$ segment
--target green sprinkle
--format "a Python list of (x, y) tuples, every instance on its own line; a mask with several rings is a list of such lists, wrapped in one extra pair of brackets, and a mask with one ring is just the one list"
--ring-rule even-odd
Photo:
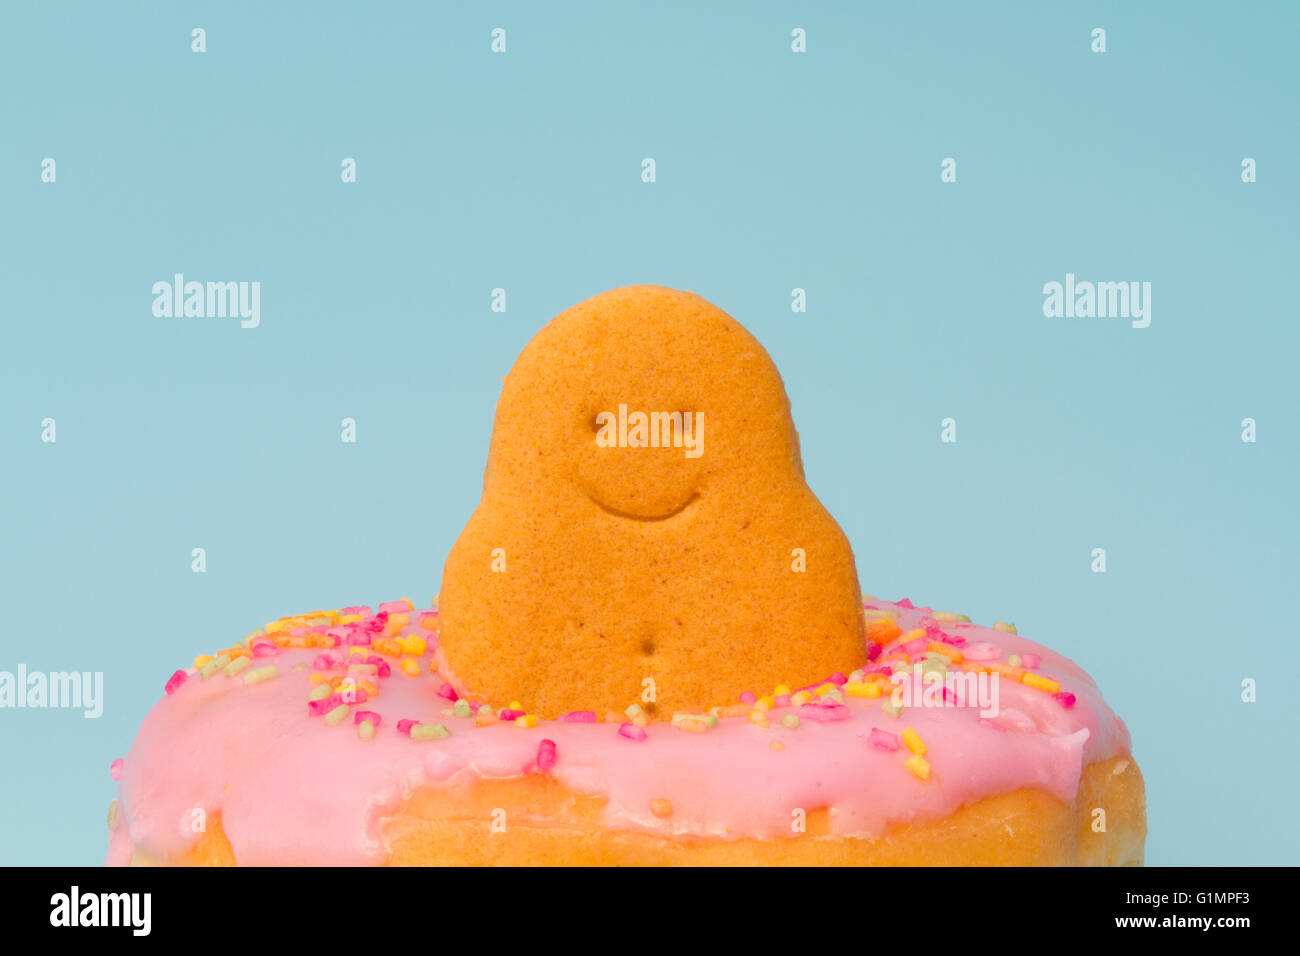
[(827, 691), (827, 692), (821, 696), (820, 700), (824, 701), (829, 700), (841, 704), (845, 703), (843, 693), (837, 688)]
[(940, 622), (960, 622), (969, 623), (970, 619), (967, 615), (950, 612), (934, 612), (932, 616), (935, 621)]
[(849, 676), (848, 681), (852, 683), (860, 683), (865, 679), (865, 674), (863, 670), (859, 669), (853, 671)]
[(344, 720), (348, 716), (350, 709), (348, 705), (341, 704), (336, 707), (325, 714), (324, 719), (326, 724), (330, 726), (335, 726)]
[(225, 676), (230, 677), (236, 676), (248, 667), (252, 660), (244, 655), (236, 658), (226, 665), (224, 669)]
[(472, 709), (466, 701), (462, 699), (458, 699), (454, 704), (452, 709), (455, 716), (460, 717), (469, 717), (473, 715)]
[(717, 715), (713, 713), (710, 713), (702, 718), (710, 728), (716, 727), (719, 719)]
[(201, 678), (206, 679), (214, 675), (217, 671), (222, 669), (228, 665), (231, 659), (228, 655), (222, 654), (205, 663), (199, 670)]
[(883, 618), (889, 618), (893, 619), (897, 617), (897, 611), (888, 609), (865, 609), (863, 613), (866, 620), (871, 620)]
[(247, 671), (243, 676), (243, 680), (246, 685), (251, 686), (280, 676), (277, 665), (267, 665)]
[(254, 638), (265, 636), (265, 631), (263, 627), (258, 627), (243, 637), (240, 642), (244, 647), (248, 647)]
[(110, 832), (115, 832), (118, 825), (118, 800), (115, 798), (110, 801), (107, 819), (108, 828)]
[(894, 703), (891, 698), (882, 702), (881, 707), (882, 711), (893, 717), (898, 717), (902, 711), (902, 706)]
[(314, 701), (324, 699), (332, 695), (332, 690), (330, 686), (324, 682), (315, 686), (309, 694), (309, 700)]
[(1015, 624), (1001, 621), (995, 621), (993, 628), (996, 631), (1018, 635), (1018, 632)]
[(1019, 655), (1013, 654), (1008, 657), (1008, 664), (1012, 667), (1020, 667), (1022, 663), (1022, 659)]
[(360, 739), (367, 740), (372, 739), (375, 735), (375, 728), (373, 724), (370, 720), (362, 720), (358, 726), (358, 735)]
[(630, 719), (635, 718), (642, 710), (639, 705), (634, 703), (625, 709), (625, 715)]
[(410, 736), (414, 739), (435, 739), (449, 737), (451, 732), (441, 723), (424, 724), (420, 723), (411, 727)]
[(791, 729), (797, 728), (800, 724), (800, 720), (798, 716), (792, 713), (787, 713), (782, 716), (781, 721), (782, 725)]

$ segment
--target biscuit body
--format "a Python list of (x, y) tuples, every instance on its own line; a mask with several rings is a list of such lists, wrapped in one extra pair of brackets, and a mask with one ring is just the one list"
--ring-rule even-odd
[(843, 532), (807, 486), (784, 384), (766, 351), (737, 321), (696, 295), (660, 287), (619, 288), (583, 302), (553, 319), (529, 342), (505, 380), (497, 407), (481, 501), (447, 558), (440, 595), (439, 665), (460, 693), (501, 705), (514, 700), (542, 718), (579, 710), (620, 710), (635, 702), (664, 720), (673, 712), (732, 703), (743, 690), (767, 693), (779, 683), (798, 688), (853, 669), (865, 660), (860, 593), (852, 551)]

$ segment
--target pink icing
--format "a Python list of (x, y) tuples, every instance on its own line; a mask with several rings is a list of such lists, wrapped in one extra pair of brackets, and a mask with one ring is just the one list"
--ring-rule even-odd
[[(1071, 661), (1019, 636), (970, 625), (964, 629), (970, 659), (1006, 660), (1009, 655), (1038, 656), (1037, 672), (1062, 684), (1056, 696), (1002, 678), (998, 717), (982, 718), (976, 709), (907, 706), (897, 719), (880, 710), (882, 700), (853, 696), (771, 711), (767, 730), (742, 717), (723, 718), (707, 734), (686, 733), (660, 721), (643, 728), (589, 720), (585, 713), (528, 727), (508, 722), (477, 727), (473, 718), (456, 717), (440, 690), (447, 681), (422, 662), (420, 676), (383, 678), (372, 705), (391, 715), (408, 715), (392, 728), (376, 719), (373, 739), (360, 739), (352, 718), (332, 726), (305, 708), (317, 650), (280, 648), (277, 678), (250, 686), (223, 675), (177, 682), (147, 715), (121, 769), (118, 827), (111, 837), (108, 864), (129, 863), (132, 843), (154, 858), (179, 857), (198, 837), (187, 824), (199, 809), (219, 815), (238, 863), (257, 865), (383, 863), (386, 853), (377, 836), (381, 818), (398, 811), (414, 790), (456, 778), (515, 776), (542, 768), (572, 790), (606, 797), (606, 826), (672, 835), (772, 838), (789, 834), (791, 808), (835, 807), (832, 828), (837, 835), (880, 836), (890, 824), (944, 817), (970, 801), (1026, 787), (1040, 788), (1062, 800), (1073, 800), (1083, 765), (1128, 752), (1130, 737), (1088, 676)], [(919, 781), (886, 745), (909, 726), (926, 742), (931, 780)], [(873, 600), (875, 607), (894, 609), (903, 631), (923, 626), (930, 609)], [(446, 724), (451, 736), (419, 741), (408, 736), (411, 721)], [(655, 798), (672, 802), (672, 820), (659, 819), (649, 809)], [(794, 729), (780, 724), (785, 712), (804, 717)], [(402, 634), (426, 634), (412, 624)]]

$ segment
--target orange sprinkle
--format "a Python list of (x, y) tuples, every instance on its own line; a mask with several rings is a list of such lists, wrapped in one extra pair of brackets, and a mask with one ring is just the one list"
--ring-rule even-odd
[(964, 656), (960, 651), (950, 645), (937, 641), (929, 641), (927, 647), (930, 652), (939, 654), (949, 659), (952, 663), (957, 664), (963, 662)]
[(900, 626), (891, 617), (880, 617), (866, 622), (865, 633), (867, 639), (883, 646), (901, 635), (902, 631)]
[(671, 802), (663, 798), (655, 798), (650, 801), (650, 809), (654, 816), (661, 818), (665, 818), (672, 815), (673, 809)]

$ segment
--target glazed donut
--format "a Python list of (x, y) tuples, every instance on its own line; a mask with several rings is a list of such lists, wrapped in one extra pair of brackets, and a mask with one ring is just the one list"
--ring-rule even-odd
[(631, 287), (595, 297), (554, 319), (525, 349), (502, 387), (481, 502), (448, 558), (439, 597), (424, 609), (404, 600), (282, 617), (173, 674), (124, 759), (112, 765), (119, 792), (109, 811), (109, 864), (222, 865), (629, 865), (1139, 865), (1146, 832), (1144, 788), (1125, 727), (1080, 667), (999, 623), (987, 629), (958, 614), (860, 596), (854, 557), (841, 530), (807, 487), (784, 388), (765, 350), (733, 319), (694, 295), (656, 287)]

